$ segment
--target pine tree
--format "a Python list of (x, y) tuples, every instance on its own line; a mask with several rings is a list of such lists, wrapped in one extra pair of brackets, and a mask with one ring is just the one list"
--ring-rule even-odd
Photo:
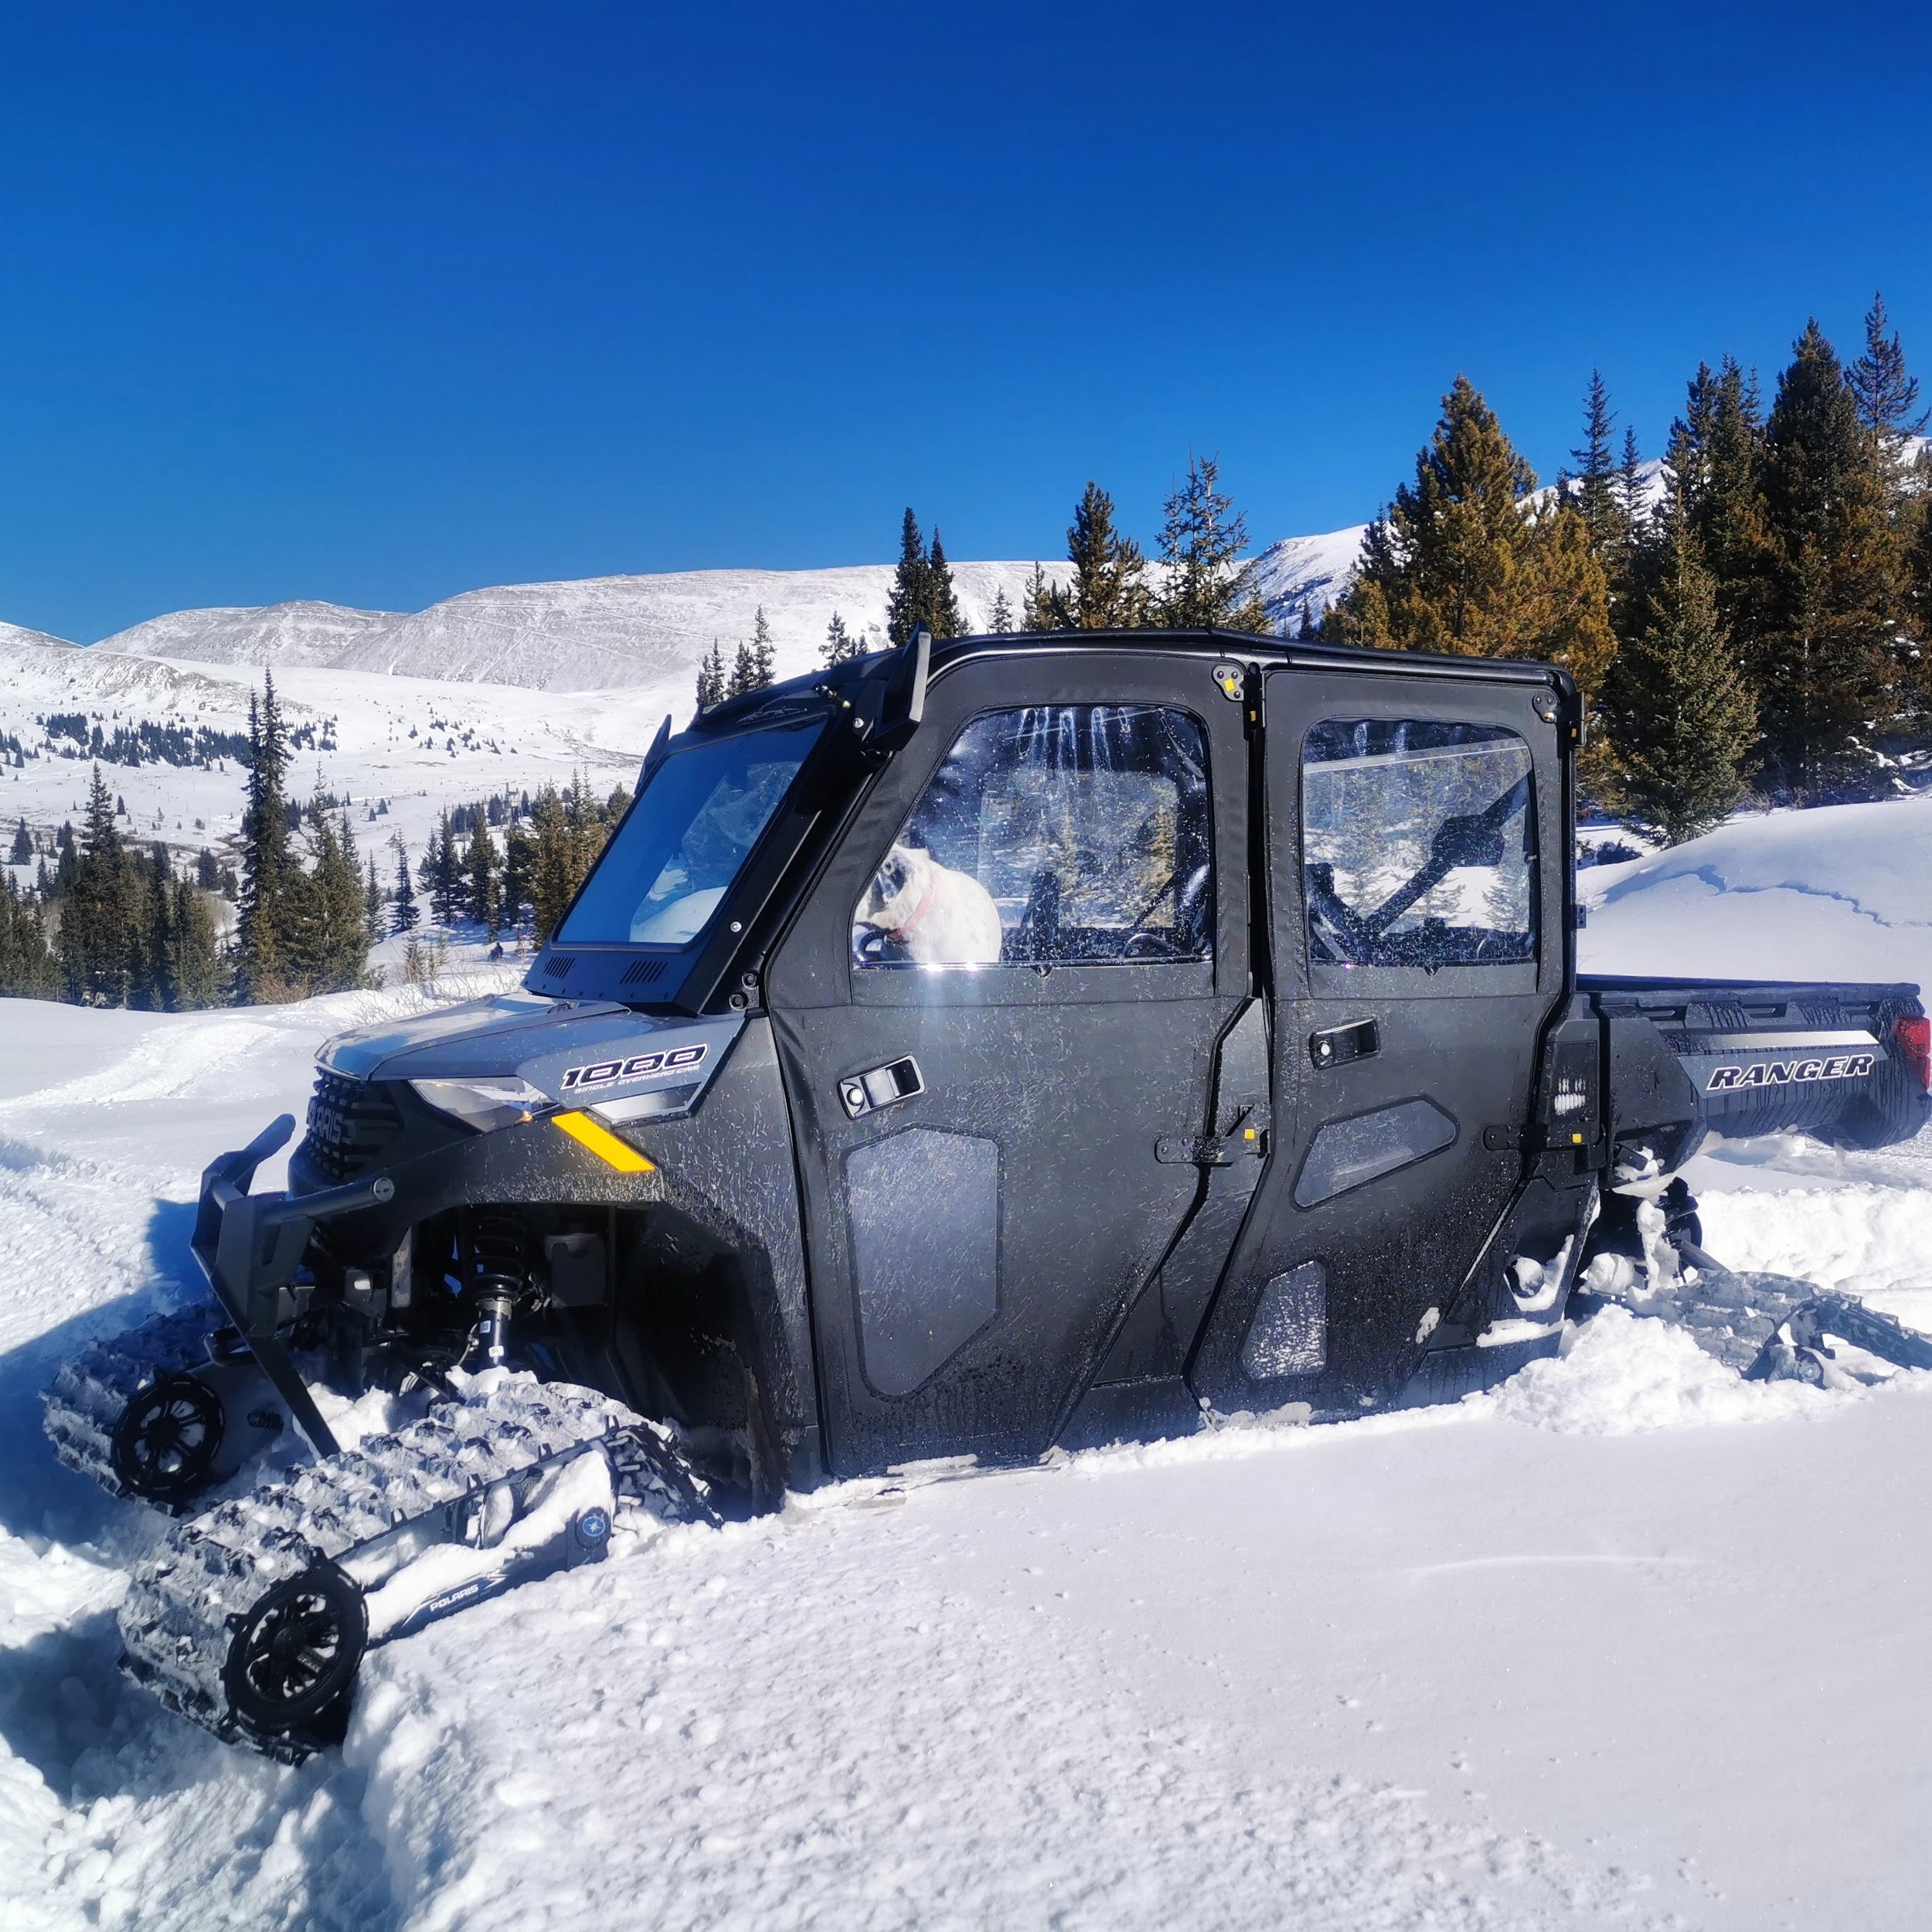
[(83, 830), (71, 883), (61, 898), (59, 956), (68, 998), (76, 1003), (110, 1006), (126, 1005), (130, 989), (131, 937), (141, 910), (132, 901), (131, 869), (116, 821), (114, 800), (97, 764), (93, 771)]
[(849, 632), (841, 614), (835, 610), (832, 614), (824, 643), (820, 646), (824, 664), (828, 668), (852, 660), (862, 654), (859, 641)]
[(1917, 528), (1910, 558), (1910, 595), (1915, 633), (1922, 655), (1932, 655), (1932, 447), (1921, 450), (1916, 468), (1917, 486), (1915, 492)]
[(363, 892), (364, 927), (367, 942), (372, 947), (383, 937), (383, 897), (374, 855), (372, 852), (367, 856)]
[(769, 624), (761, 604), (756, 607), (751, 649), (752, 672), (754, 681), (750, 688), (755, 689), (767, 688), (775, 682), (774, 648)]
[(520, 927), (531, 900), (536, 864), (536, 843), (531, 831), (520, 821), (513, 821), (505, 831), (505, 848), (501, 892), (502, 917), (505, 925), (513, 930)]
[(1046, 632), (1064, 628), (1064, 601), (1059, 583), (1047, 578), (1043, 566), (1036, 562), (1025, 589), (1022, 628), (1028, 633)]
[(21, 895), (9, 873), (0, 872), (0, 997), (51, 998), (61, 992), (63, 974), (49, 947), (39, 897)]
[(1845, 376), (1860, 422), (1880, 454), (1886, 479), (1896, 489), (1904, 483), (1910, 462), (1911, 438), (1923, 432), (1932, 420), (1932, 411), (1919, 408), (1920, 382), (1909, 372), (1898, 333), (1886, 334), (1887, 315), (1881, 294), (1876, 294), (1864, 320), (1865, 352), (1849, 366)]
[(1534, 509), (1524, 503), (1536, 480), (1473, 386), (1458, 376), (1430, 444), (1417, 454), (1414, 485), (1405, 485), (1367, 532), (1355, 583), (1325, 619), (1325, 634), (1376, 647), (1437, 650), (1472, 655), (1552, 659), (1564, 664), (1592, 699), (1615, 652), (1605, 576), (1578, 510), (1558, 498)]
[(145, 869), (145, 914), (138, 932), (138, 965), (131, 975), (131, 1004), (146, 1010), (166, 1012), (179, 1010), (179, 989), (176, 975), (177, 937), (174, 930), (174, 896), (172, 866), (165, 848), (158, 844), (151, 848)]
[(1320, 624), (1311, 599), (1304, 599), (1301, 607), (1298, 627), (1295, 634), (1298, 641), (1307, 641), (1318, 639), (1320, 634)]
[(938, 529), (935, 526), (927, 556), (926, 576), (927, 601), (923, 619), (934, 642), (964, 634), (965, 625)]
[(454, 923), (462, 906), (464, 894), (462, 870), (449, 810), (443, 809), (432, 843), (434, 862), (432, 886), (432, 915), (437, 923), (445, 927)]
[(1617, 475), (1616, 495), (1626, 543), (1634, 543), (1641, 536), (1647, 519), (1645, 481), (1638, 443), (1634, 428), (1626, 427)]
[(536, 801), (533, 823), (535, 842), (534, 868), (531, 886), (535, 938), (539, 945), (547, 943), (572, 899), (582, 876), (578, 869), (578, 846), (566, 805), (553, 787), (546, 786)]
[(709, 655), (701, 660), (696, 682), (696, 702), (699, 713), (725, 701), (726, 692), (726, 675), (719, 645), (716, 638)]
[(223, 998), (221, 961), (208, 896), (187, 880), (175, 883), (172, 923), (173, 1004), (176, 1011), (199, 1010), (220, 1004)]
[(405, 934), (412, 932), (420, 922), (420, 913), (417, 901), (406, 845), (399, 833), (393, 841), (397, 859), (397, 874), (390, 926), (392, 934)]
[(251, 695), (247, 801), (243, 828), (243, 883), (237, 947), (237, 988), (242, 1003), (257, 1003), (285, 996), (288, 964), (284, 957), (290, 872), (287, 804), (284, 791), (287, 757), (286, 734), (270, 673), (264, 672), (264, 691), (258, 706)]
[(32, 837), (23, 815), (19, 821), (11, 849), (10, 862), (15, 865), (30, 864), (35, 855)]
[(1755, 376), (1747, 377), (1734, 359), (1726, 355), (1716, 374), (1703, 363), (1688, 386), (1685, 415), (1672, 424), (1665, 463), (1666, 482), (1698, 540), (1700, 556), (1713, 577), (1719, 617), (1755, 678), (1767, 618), (1774, 556), (1764, 493), (1764, 426)]
[(902, 526), (901, 551), (887, 603), (886, 632), (890, 644), (903, 648), (922, 622), (930, 622), (930, 566), (923, 541), (913, 508), (905, 509)]
[(1628, 532), (1618, 489), (1611, 441), (1617, 417), (1610, 406), (1607, 389), (1598, 370), (1593, 369), (1584, 398), (1584, 444), (1570, 453), (1580, 468), (1566, 495), (1576, 505), (1590, 536), (1592, 547), (1608, 573), (1614, 569)]
[(470, 917), (494, 940), (501, 926), (495, 844), (479, 814), (467, 853), (468, 907)]
[(368, 942), (364, 878), (347, 817), (333, 818), (318, 799), (309, 811), (312, 866), (294, 900), (289, 960), (296, 982), (309, 995), (352, 990), (367, 983)]
[(1773, 553), (1765, 634), (1760, 641), (1759, 695), (1773, 781), (1801, 798), (1832, 795), (1869, 764), (1869, 734), (1889, 728), (1900, 706), (1900, 673), (1893, 656), (1904, 609), (1906, 560), (1888, 498), (1882, 453), (1859, 418), (1857, 403), (1835, 352), (1814, 319), (1795, 345), (1794, 359), (1781, 376), (1764, 438), (1764, 495)]
[(1153, 599), (1154, 616), (1163, 627), (1185, 629), (1221, 628), (1267, 634), (1274, 629), (1260, 595), (1257, 566), (1240, 556), (1248, 545), (1245, 518), (1234, 511), (1231, 498), (1218, 490), (1218, 457), (1190, 457), (1185, 478), (1171, 492), (1165, 502), (1160, 545), (1164, 578)]
[(1114, 528), (1114, 505), (1110, 494), (1089, 480), (1067, 532), (1067, 558), (1073, 568), (1064, 606), (1068, 628), (1090, 630), (1136, 628), (1146, 622), (1149, 600), (1144, 583), (1145, 561), (1138, 544)]
[(992, 635), (1011, 634), (1015, 630), (1015, 622), (1012, 607), (1003, 587), (997, 587), (993, 601), (987, 613), (985, 624), (985, 634)]
[(1737, 803), (1754, 750), (1757, 709), (1748, 682), (1718, 614), (1716, 580), (1705, 565), (1680, 498), (1671, 505), (1657, 539), (1660, 559), (1645, 631), (1624, 646), (1607, 679), (1604, 708), (1617, 750), (1622, 801), (1634, 816), (1672, 844), (1696, 835), (1720, 821)]
[(740, 641), (726, 688), (726, 698), (735, 699), (757, 689), (757, 668), (751, 647), (748, 641)]

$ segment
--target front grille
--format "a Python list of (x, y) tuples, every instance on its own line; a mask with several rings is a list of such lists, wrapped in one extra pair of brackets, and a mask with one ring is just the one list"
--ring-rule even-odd
[(386, 1083), (360, 1082), (325, 1071), (319, 1073), (308, 1109), (305, 1149), (315, 1169), (333, 1184), (352, 1179), (376, 1165), (403, 1128), (403, 1119)]
[(662, 957), (648, 957), (636, 961), (629, 966), (623, 975), (620, 983), (626, 986), (654, 983), (665, 975), (668, 962)]

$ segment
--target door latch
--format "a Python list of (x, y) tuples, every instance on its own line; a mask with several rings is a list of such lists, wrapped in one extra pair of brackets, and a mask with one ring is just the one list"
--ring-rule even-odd
[(838, 1083), (841, 1102), (849, 1117), (855, 1121), (883, 1107), (913, 1097), (926, 1090), (916, 1060), (909, 1055), (859, 1074), (842, 1077)]
[(1268, 1145), (1267, 1110), (1256, 1107), (1243, 1112), (1230, 1132), (1223, 1135), (1164, 1137), (1156, 1142), (1156, 1159), (1159, 1163), (1217, 1167), (1230, 1166), (1240, 1158), (1265, 1158)]

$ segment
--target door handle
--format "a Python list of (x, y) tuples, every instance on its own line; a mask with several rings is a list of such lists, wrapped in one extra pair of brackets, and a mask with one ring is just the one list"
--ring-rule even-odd
[(859, 1074), (842, 1077), (838, 1083), (839, 1098), (848, 1117), (856, 1120), (885, 1107), (924, 1093), (926, 1087), (915, 1059), (909, 1055)]
[(1311, 1061), (1317, 1068), (1326, 1068), (1375, 1056), (1380, 1048), (1377, 1021), (1369, 1019), (1322, 1030), (1311, 1035), (1308, 1045)]

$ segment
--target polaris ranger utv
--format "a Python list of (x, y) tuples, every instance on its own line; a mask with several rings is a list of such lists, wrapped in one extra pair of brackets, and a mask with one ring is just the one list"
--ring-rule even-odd
[[(788, 1490), (941, 1458), (1021, 1463), (1055, 1447), (1197, 1430), (1229, 1413), (1296, 1406), (1315, 1421), (1460, 1395), (1557, 1349), (1566, 1317), (1613, 1294), (1674, 1315), (1749, 1373), (1828, 1374), (1827, 1333), (1922, 1367), (1932, 1345), (1852, 1303), (1711, 1262), (1677, 1169), (1707, 1134), (1797, 1130), (1856, 1147), (1903, 1140), (1925, 1124), (1932, 1041), (1915, 988), (1579, 979), (1571, 817), (1582, 713), (1568, 677), (1549, 666), (1352, 651), (1211, 633), (989, 637), (912, 645), (736, 699), (652, 746), (632, 805), (517, 995), (488, 998), (331, 1040), (283, 1193), (251, 1193), (254, 1170), (293, 1131), (287, 1117), (206, 1170), (193, 1246), (219, 1300), (79, 1357), (49, 1393), (49, 1430), (70, 1464), (182, 1515), (290, 1417), (315, 1459), (181, 1524), (136, 1576), (121, 1616), (129, 1668), (180, 1712), (274, 1755), (294, 1758), (337, 1734), (362, 1648), (533, 1573), (601, 1554), (621, 1501), (672, 1520), (770, 1507)], [(340, 1419), (365, 1390), (396, 1391), (403, 1426), (341, 1446), (316, 1396)]]

